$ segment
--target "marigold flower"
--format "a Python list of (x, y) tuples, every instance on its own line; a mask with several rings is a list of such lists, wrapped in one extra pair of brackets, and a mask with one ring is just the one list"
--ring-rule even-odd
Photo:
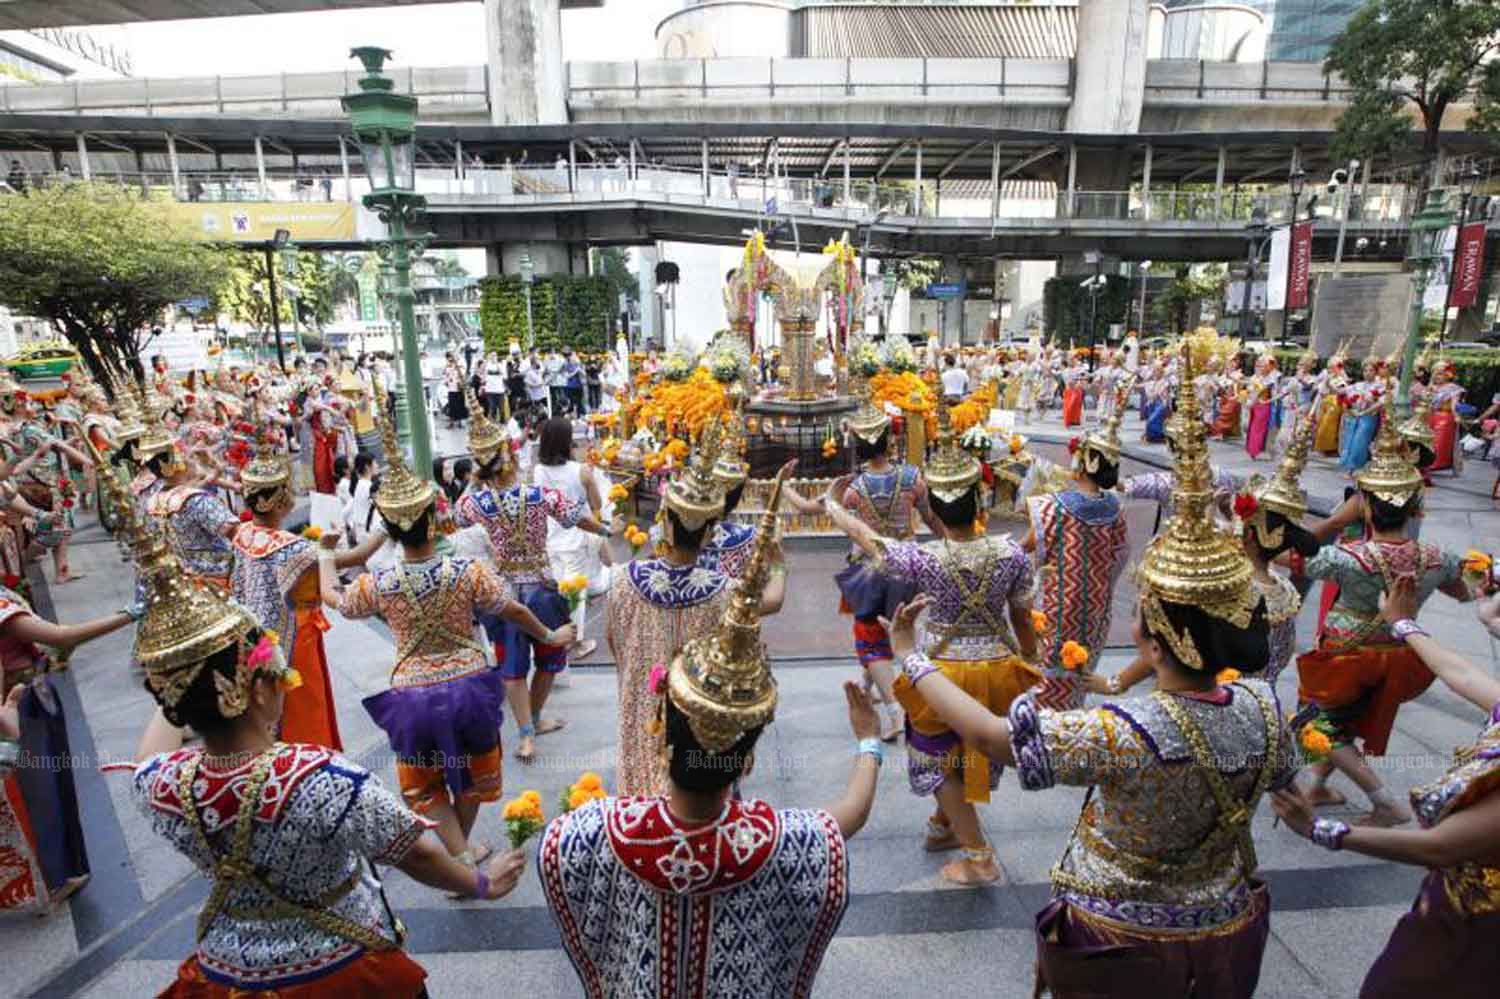
[(579, 778), (575, 786), (588, 791), (592, 791), (603, 787), (602, 778), (597, 773), (590, 771), (586, 771)]
[(321, 538), (323, 533), (321, 528), (316, 525), (309, 525), (302, 533), (303, 537), (312, 541), (317, 541)]
[(1241, 675), (1240, 671), (1232, 668), (1227, 668), (1220, 671), (1216, 676), (1216, 682), (1221, 685), (1232, 683), (1240, 679)]
[(522, 793), (521, 800), (529, 801), (537, 803), (540, 803), (541, 799), (539, 792), (532, 790), (527, 790)]
[(1300, 736), (1300, 742), (1304, 750), (1313, 755), (1321, 757), (1330, 754), (1333, 748), (1331, 740), (1325, 733), (1310, 723), (1303, 727)]
[(1475, 549), (1469, 549), (1464, 556), (1463, 568), (1467, 571), (1482, 574), (1490, 571), (1493, 565), (1493, 557)]
[(1061, 662), (1064, 668), (1070, 670), (1077, 670), (1088, 662), (1089, 654), (1088, 648), (1075, 641), (1070, 640), (1064, 643), (1060, 651)]
[(579, 787), (575, 786), (568, 796), (568, 804), (570, 808), (576, 809), (591, 800), (591, 796), (589, 792)]
[(1050, 629), (1050, 622), (1046, 613), (1040, 610), (1034, 609), (1031, 612), (1031, 619), (1034, 630), (1040, 633), (1044, 633)]
[(629, 491), (621, 484), (616, 484), (608, 491), (608, 499), (612, 502), (618, 503), (626, 501), (629, 496)]

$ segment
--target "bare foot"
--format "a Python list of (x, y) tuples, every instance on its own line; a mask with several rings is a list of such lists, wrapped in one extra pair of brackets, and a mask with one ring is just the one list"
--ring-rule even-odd
[(930, 825), (923, 844), (925, 852), (934, 853), (945, 852), (959, 848), (960, 844), (955, 833), (950, 829), (939, 832), (937, 828)]
[(992, 851), (966, 851), (963, 856), (948, 863), (941, 870), (942, 877), (949, 882), (964, 886), (977, 887), (992, 885), (1001, 881), (1003, 876), (994, 859)]
[(1351, 826), (1382, 828), (1389, 828), (1407, 824), (1413, 819), (1409, 811), (1385, 806), (1377, 806), (1369, 813), (1357, 818), (1350, 823)]
[(552, 718), (538, 721), (536, 725), (536, 734), (539, 736), (555, 732), (565, 727), (567, 723), (562, 719)]
[(1347, 804), (1347, 799), (1342, 793), (1328, 788), (1324, 785), (1306, 789), (1302, 792), (1305, 799), (1315, 807), (1339, 807)]
[(87, 574), (79, 573), (73, 573), (65, 568), (57, 574), (55, 583), (59, 585), (68, 583), (85, 578)]
[(594, 652), (597, 648), (597, 641), (593, 640), (586, 640), (575, 643), (568, 651), (569, 660), (580, 660), (586, 658)]
[(519, 744), (514, 754), (515, 757), (523, 763), (530, 763), (534, 757), (535, 753), (533, 736), (525, 735), (520, 738)]

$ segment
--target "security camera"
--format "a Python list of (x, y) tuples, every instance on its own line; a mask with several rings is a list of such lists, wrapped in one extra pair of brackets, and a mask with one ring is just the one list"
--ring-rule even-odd
[(1346, 170), (1340, 168), (1332, 172), (1326, 186), (1327, 190), (1330, 194), (1334, 192), (1347, 181), (1348, 175)]

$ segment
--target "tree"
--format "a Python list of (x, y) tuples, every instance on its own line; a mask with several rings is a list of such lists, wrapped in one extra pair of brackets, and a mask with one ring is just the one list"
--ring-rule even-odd
[(1192, 265), (1184, 263), (1171, 265), (1174, 269), (1174, 280), (1154, 298), (1153, 311), (1155, 316), (1168, 322), (1173, 332), (1179, 334), (1186, 331), (1190, 323), (1196, 321), (1196, 312), (1203, 302), (1222, 298), (1227, 280), (1225, 269), (1220, 264), (1209, 264), (1195, 275)]
[(594, 251), (594, 273), (605, 280), (611, 291), (614, 301), (618, 302), (618, 297), (622, 292), (630, 303), (639, 300), (639, 283), (635, 272), (630, 269), (628, 257), (624, 249), (616, 247), (606, 247)]
[(189, 229), (172, 218), (164, 207), (121, 187), (76, 183), (0, 198), (0, 302), (22, 313), (45, 318), (77, 350), (86, 366), (102, 383), (127, 370), (141, 376), (140, 355), (151, 327), (171, 304), (193, 297), (211, 297), (224, 279), (227, 268), (224, 251), (197, 240)]
[(1440, 130), (1447, 109), (1473, 93), (1476, 112), (1468, 127), (1493, 133), (1500, 124), (1500, 69), (1485, 60), (1496, 50), (1500, 31), (1500, 6), (1488, 0), (1370, 0), (1351, 20), (1332, 44), (1325, 59), (1325, 72), (1338, 72), (1353, 91), (1353, 100), (1338, 120), (1332, 150), (1334, 160), (1389, 155), (1404, 147), (1410, 139), (1413, 111), (1421, 123), (1423, 160), (1429, 169), (1428, 186), (1436, 186)]
[[(331, 321), (340, 288), (340, 269), (319, 253), (299, 250), (296, 257), (295, 296), (289, 292), (280, 254), (273, 254), (272, 260), (277, 284), (277, 318), (287, 329), (292, 326), (294, 297), (298, 308), (298, 320), (307, 325), (320, 327)], [(262, 332), (273, 329), (270, 302), (270, 286), (264, 249), (234, 251), (230, 266), (218, 293), (218, 301), (222, 311)]]

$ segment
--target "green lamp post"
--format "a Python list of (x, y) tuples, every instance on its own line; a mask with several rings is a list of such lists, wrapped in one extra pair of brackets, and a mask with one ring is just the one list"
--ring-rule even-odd
[(400, 329), (400, 362), (396, 404), (398, 414), (405, 412), (416, 474), (425, 477), (431, 475), (431, 436), (426, 409), (422, 401), (420, 360), (417, 342), (411, 274), (412, 258), (424, 248), (427, 236), (412, 231), (427, 202), (415, 192), (415, 133), (418, 99), (394, 92), (392, 80), (381, 73), (384, 63), (393, 53), (380, 47), (361, 47), (351, 50), (351, 56), (360, 60), (368, 74), (358, 81), (359, 92), (344, 96), (341, 104), (349, 116), (371, 186), (362, 201), (389, 226), (390, 234), (382, 256), (389, 258)]
[(1405, 258), (1413, 277), (1414, 287), (1406, 337), (1403, 348), (1397, 403), (1403, 414), (1410, 412), (1410, 387), (1414, 371), (1424, 307), (1425, 294), (1431, 278), (1432, 269), (1442, 262), (1445, 234), (1453, 219), (1453, 213), (1446, 207), (1447, 193), (1437, 188), (1427, 191), (1427, 202), (1411, 221), (1409, 242)]
[[(394, 265), (389, 261), (384, 261), (380, 266), (377, 279), (379, 292), (382, 302), (382, 309), (387, 316), (397, 316), (399, 309), (399, 300), (396, 294), (396, 279)], [(404, 449), (410, 449), (411, 439), (411, 424), (409, 414), (398, 398), (398, 404), (395, 408), (395, 421), (398, 440)], [(398, 355), (395, 365), (397, 374), (398, 396), (405, 397), (405, 380), (402, 371), (402, 358), (405, 354), (404, 345), (399, 338), (396, 342)]]

